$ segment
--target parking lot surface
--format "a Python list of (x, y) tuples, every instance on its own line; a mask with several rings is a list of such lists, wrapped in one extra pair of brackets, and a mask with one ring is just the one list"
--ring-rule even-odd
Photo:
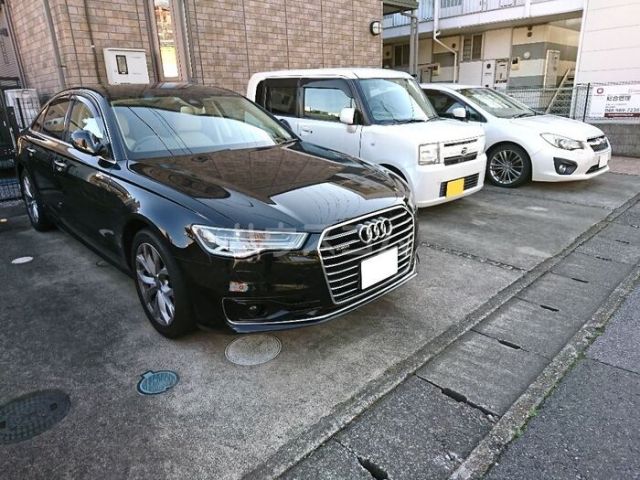
[[(282, 343), (282, 351), (273, 361), (257, 366), (238, 366), (225, 359), (225, 347), (238, 336), (225, 330), (198, 332), (180, 341), (165, 340), (150, 327), (139, 305), (131, 280), (67, 234), (56, 231), (43, 234), (32, 231), (25, 216), (14, 216), (0, 226), (2, 295), (0, 350), (0, 404), (31, 391), (54, 388), (66, 392), (72, 401), (68, 416), (48, 431), (32, 439), (1, 447), (0, 468), (4, 478), (237, 478), (279, 471), (317, 447), (435, 354), (445, 352), (397, 390), (399, 398), (392, 406), (433, 418), (445, 436), (447, 422), (456, 420), (449, 436), (437, 442), (424, 437), (422, 449), (442, 448), (442, 455), (430, 463), (434, 477), (449, 473), (492, 426), (480, 410), (461, 411), (462, 405), (446, 397), (447, 407), (430, 413), (428, 405), (439, 390), (443, 373), (458, 392), (470, 387), (463, 380), (475, 372), (463, 364), (477, 350), (498, 349), (495, 357), (528, 355), (533, 370), (514, 374), (515, 378), (526, 383), (544, 361), (553, 356), (587, 313), (616, 286), (589, 283), (594, 303), (580, 312), (580, 302), (562, 312), (563, 322), (540, 315), (538, 329), (557, 328), (559, 344), (536, 343), (536, 334), (522, 340), (502, 309), (446, 350), (445, 346), (473, 325), (470, 319), (489, 304), (509, 300), (505, 307), (520, 313), (509, 318), (527, 318), (527, 307), (548, 300), (548, 291), (558, 292), (558, 303), (565, 302), (580, 282), (566, 283), (567, 272), (582, 280), (595, 268), (609, 273), (611, 282), (617, 282), (640, 257), (640, 246), (629, 238), (637, 208), (615, 223), (602, 224), (612, 212), (640, 195), (640, 176), (610, 173), (588, 182), (568, 184), (532, 184), (516, 190), (489, 188), (463, 200), (420, 212), (419, 276), (404, 287), (351, 314), (322, 325), (274, 334)], [(548, 260), (562, 254), (595, 225), (621, 247), (598, 267), (588, 266), (603, 256), (599, 238), (585, 241), (566, 261), (519, 298), (506, 298), (510, 287)], [(370, 417), (324, 445), (319, 453), (339, 464), (346, 451), (365, 449), (360, 440), (377, 436), (375, 410)], [(463, 394), (489, 414), (502, 415), (519, 390), (493, 392), (491, 379), (479, 381)], [(162, 395), (142, 396), (135, 390), (141, 375), (149, 371), (170, 370), (179, 374), (180, 383)], [(367, 478), (350, 457), (344, 461), (344, 478)], [(492, 335), (529, 343), (526, 349), (516, 350), (490, 339)], [(452, 364), (463, 374), (458, 388), (449, 373)], [(31, 255), (32, 262), (15, 265), (13, 259)], [(412, 477), (410, 462), (405, 461), (406, 478)], [(296, 467), (312, 473), (314, 464)]]

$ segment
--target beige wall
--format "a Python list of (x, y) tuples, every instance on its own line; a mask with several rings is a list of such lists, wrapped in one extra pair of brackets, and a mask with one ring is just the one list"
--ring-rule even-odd
[(640, 2), (636, 0), (587, 0), (583, 23), (582, 39), (577, 68), (576, 81), (583, 83), (594, 82), (616, 82), (635, 81), (640, 83)]
[[(244, 93), (250, 74), (263, 70), (344, 66), (382, 66), (382, 38), (370, 35), (369, 23), (382, 18), (382, 2), (378, 0), (323, 0), (308, 2), (289, 0), (184, 0), (187, 14), (185, 33), (190, 49), (187, 56), (191, 65), (190, 74), (195, 82), (225, 87)], [(146, 51), (151, 80), (155, 80), (151, 59), (150, 37), (145, 12), (147, 0), (87, 0), (89, 18), (98, 55), (100, 80), (106, 81), (102, 51), (106, 48), (141, 48)], [(43, 0), (8, 0), (13, 12), (16, 39), (24, 66), (27, 86), (38, 89), (44, 96), (61, 89), (55, 65), (50, 31), (43, 15)], [(49, 0), (65, 79), (66, 86), (93, 85), (98, 83), (83, 0)]]

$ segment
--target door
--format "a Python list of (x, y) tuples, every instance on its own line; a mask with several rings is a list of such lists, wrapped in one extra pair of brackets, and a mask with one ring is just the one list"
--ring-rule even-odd
[(302, 107), (297, 134), (305, 141), (358, 157), (360, 153), (360, 139), (362, 131), (362, 125), (347, 125), (340, 122), (340, 113), (343, 108), (354, 108), (358, 109), (356, 99), (348, 82), (341, 79), (321, 79), (319, 80), (301, 80), (300, 85), (300, 100)]
[(58, 219), (63, 221), (64, 213), (62, 193), (58, 179), (54, 171), (54, 157), (61, 148), (60, 144), (64, 138), (66, 116), (71, 102), (68, 96), (55, 100), (39, 115), (32, 127), (25, 136), (26, 142), (25, 150), (28, 157), (27, 163), (30, 167), (30, 171), (39, 193), (41, 199), (46, 209)]
[(554, 88), (557, 86), (558, 78), (557, 80), (560, 60), (560, 51), (554, 50), (547, 50), (545, 66), (544, 85), (545, 88)]
[(70, 145), (65, 151), (58, 154), (54, 162), (55, 170), (62, 191), (64, 204), (67, 211), (70, 225), (74, 232), (107, 253), (116, 249), (114, 234), (115, 217), (120, 210), (121, 202), (111, 187), (110, 169), (114, 166), (104, 158), (110, 155), (107, 151), (102, 155), (92, 155), (81, 151), (72, 146), (71, 134), (78, 130), (87, 130), (108, 146), (103, 120), (97, 109), (87, 98), (75, 96), (68, 119), (66, 138)]
[(275, 79), (266, 79), (258, 84), (255, 94), (255, 102), (280, 119), (282, 123), (289, 127), (292, 131), (297, 133), (298, 128), (297, 107), (298, 78), (277, 78)]

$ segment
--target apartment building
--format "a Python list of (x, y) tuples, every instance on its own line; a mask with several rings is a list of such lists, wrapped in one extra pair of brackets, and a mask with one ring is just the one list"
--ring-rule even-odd
[[(456, 81), (463, 83), (480, 84), (498, 88), (515, 87), (556, 87), (565, 76), (572, 76), (577, 60), (584, 0), (436, 0), (421, 0), (417, 11), (419, 40), (418, 75), (421, 81), (444, 82)], [(390, 68), (408, 69), (409, 60), (409, 20), (407, 16), (397, 14), (384, 17), (384, 33), (383, 64)], [(434, 28), (439, 34), (434, 40)]]
[(117, 81), (162, 81), (213, 84), (243, 92), (252, 73), (264, 70), (345, 66), (381, 66), (382, 38), (371, 24), (382, 19), (384, 3), (380, 0), (321, 0), (310, 2), (284, 0), (0, 0), (0, 53), (9, 49), (6, 68), (2, 69), (3, 58), (0, 54), (0, 70), (3, 76), (21, 77), (23, 86), (36, 89), (44, 97), (68, 86), (89, 86)]

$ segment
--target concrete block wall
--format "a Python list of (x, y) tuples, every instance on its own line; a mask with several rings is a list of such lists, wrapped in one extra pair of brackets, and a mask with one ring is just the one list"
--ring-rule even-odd
[(638, 157), (640, 162), (640, 124), (636, 123), (612, 123), (606, 122), (600, 123), (590, 122), (605, 132), (609, 139), (612, 149), (614, 155), (633, 157)]
[[(244, 93), (250, 74), (264, 70), (345, 66), (382, 66), (382, 38), (371, 35), (369, 28), (371, 21), (382, 19), (382, 2), (378, 0), (322, 0), (311, 2), (292, 0), (183, 0), (185, 32), (190, 81), (220, 86)], [(103, 48), (140, 48), (146, 51), (151, 82), (157, 80), (152, 65), (152, 49), (146, 10), (149, 3), (145, 0), (87, 0), (87, 11), (82, 0), (49, 0), (66, 86), (91, 86), (106, 80), (103, 55)], [(44, 97), (62, 89), (54, 61), (52, 36), (45, 19), (42, 0), (8, 0), (13, 14), (20, 55), (23, 61), (28, 87), (36, 88)], [(96, 75), (94, 55), (89, 36), (88, 21), (92, 27), (99, 67)]]

